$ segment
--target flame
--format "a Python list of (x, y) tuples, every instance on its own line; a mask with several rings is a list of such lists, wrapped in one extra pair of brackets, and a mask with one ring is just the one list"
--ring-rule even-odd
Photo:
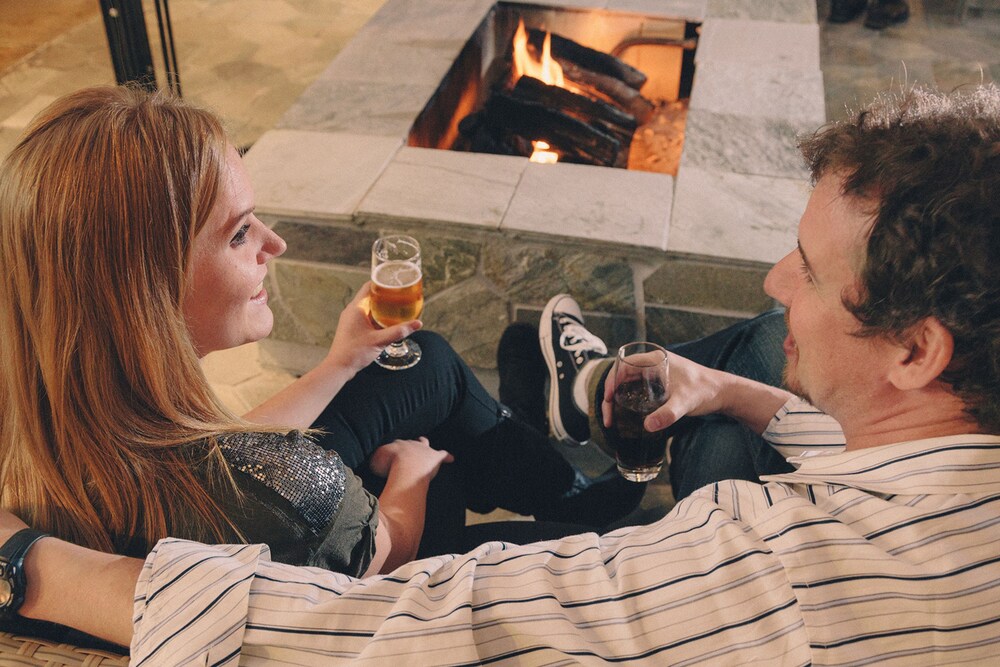
[(535, 60), (529, 56), (527, 48), (528, 39), (523, 20), (519, 20), (519, 25), (514, 37), (514, 50), (513, 54), (514, 66), (514, 81), (523, 76), (530, 76), (538, 79), (547, 84), (561, 87), (565, 87), (562, 67), (551, 56), (551, 34), (547, 32), (544, 41), (541, 61)]
[(532, 143), (534, 150), (529, 160), (533, 162), (545, 164), (552, 164), (558, 162), (558, 153), (547, 149), (551, 148), (548, 143), (543, 141), (533, 141)]
[[(560, 87), (566, 87), (564, 80), (562, 67), (551, 56), (551, 33), (546, 33), (543, 45), (541, 61), (536, 60), (529, 55), (527, 47), (528, 39), (523, 20), (519, 20), (519, 25), (514, 37), (513, 46), (513, 71), (515, 83), (522, 76), (530, 76), (540, 80), (549, 85), (554, 85)], [(549, 144), (543, 141), (532, 141), (534, 150), (529, 159), (533, 162), (549, 164), (558, 162), (558, 154), (550, 149)]]

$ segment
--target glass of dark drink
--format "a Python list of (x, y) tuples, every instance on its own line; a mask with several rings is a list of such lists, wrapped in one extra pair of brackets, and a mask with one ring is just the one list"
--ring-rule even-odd
[(667, 351), (651, 342), (637, 342), (624, 345), (619, 349), (613, 371), (609, 377), (614, 383), (612, 426), (608, 433), (611, 447), (615, 450), (618, 470), (623, 477), (631, 481), (642, 482), (654, 479), (659, 473), (665, 458), (667, 434), (665, 430), (650, 432), (645, 429), (644, 421), (647, 416), (666, 402), (670, 393)]
[[(422, 271), (419, 243), (412, 237), (404, 235), (382, 236), (374, 242), (372, 249), (372, 283), (369, 302), (371, 319), (377, 326), (385, 328), (417, 319), (421, 314), (423, 306)], [(415, 341), (406, 339), (388, 345), (375, 361), (378, 365), (389, 370), (399, 370), (409, 368), (417, 364), (421, 357), (421, 349)]]

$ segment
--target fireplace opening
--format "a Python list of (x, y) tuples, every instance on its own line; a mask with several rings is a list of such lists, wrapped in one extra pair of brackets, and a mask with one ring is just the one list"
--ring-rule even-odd
[(537, 162), (569, 162), (624, 168), (676, 175), (683, 145), (684, 127), (694, 76), (694, 60), (699, 24), (679, 18), (661, 18), (601, 10), (558, 8), (500, 2), (493, 6), (476, 29), (412, 127), (408, 139), (409, 146), (525, 156)]

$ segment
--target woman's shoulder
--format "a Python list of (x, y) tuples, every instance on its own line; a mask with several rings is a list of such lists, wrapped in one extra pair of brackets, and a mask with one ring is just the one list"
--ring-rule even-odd
[(231, 468), (250, 477), (281, 496), (291, 504), (313, 531), (319, 531), (329, 524), (341, 506), (347, 487), (348, 478), (354, 475), (335, 452), (324, 450), (300, 431), (283, 432), (249, 432), (228, 434), (218, 439), (219, 450)]

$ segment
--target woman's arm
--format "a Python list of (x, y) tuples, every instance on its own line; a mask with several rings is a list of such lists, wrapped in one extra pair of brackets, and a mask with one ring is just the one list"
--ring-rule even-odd
[(387, 478), (387, 482), (379, 498), (379, 525), (375, 535), (376, 545), (375, 555), (364, 576), (387, 572), (415, 558), (423, 531), (429, 483), (437, 473), (443, 463), (451, 462), (453, 458), (448, 452), (432, 449), (425, 437), (418, 440), (398, 440), (378, 448), (371, 457), (370, 466), (374, 473)]
[[(123, 646), (129, 646), (133, 630), (132, 617), (135, 588), (143, 564), (142, 560), (93, 551), (52, 537), (46, 537), (38, 541), (27, 554), (24, 564), (27, 586), (25, 600), (19, 611), (20, 616), (65, 625)], [(4, 543), (25, 524), (9, 512), (0, 511), (0, 543)]]
[(318, 366), (245, 415), (246, 419), (255, 423), (285, 426), (304, 429), (310, 426), (342, 388), (358, 371), (372, 363), (386, 345), (404, 338), (421, 327), (421, 322), (415, 321), (383, 329), (376, 328), (370, 321), (368, 302), (370, 283), (365, 283), (340, 315), (335, 335), (328, 354)]

